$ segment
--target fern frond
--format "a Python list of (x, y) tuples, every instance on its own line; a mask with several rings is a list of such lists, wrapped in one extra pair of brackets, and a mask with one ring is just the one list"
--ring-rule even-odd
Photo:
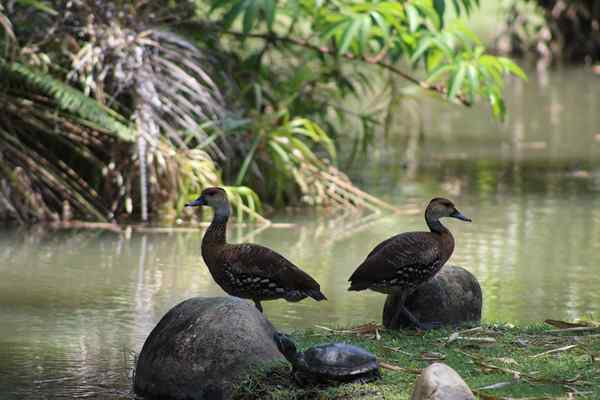
[(116, 112), (104, 106), (92, 98), (88, 97), (84, 93), (73, 87), (52, 77), (44, 72), (34, 70), (20, 63), (8, 63), (0, 61), (0, 76), (7, 76), (7, 80), (12, 78), (24, 80), (28, 84), (52, 98), (60, 109), (71, 112), (93, 123), (115, 135), (120, 139), (127, 142), (133, 142), (135, 138), (135, 132), (124, 123), (125, 120)]

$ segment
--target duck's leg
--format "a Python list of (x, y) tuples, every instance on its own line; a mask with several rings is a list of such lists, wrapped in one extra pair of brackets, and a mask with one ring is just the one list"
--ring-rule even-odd
[(397, 309), (391, 322), (391, 327), (394, 329), (398, 329), (400, 324), (399, 325), (400, 316), (403, 315), (416, 327), (420, 330), (427, 330), (423, 324), (421, 324), (419, 320), (406, 308), (405, 304), (407, 297), (412, 293), (408, 291), (404, 291), (400, 293), (400, 300), (398, 306), (397, 304)]
[(263, 313), (263, 309), (260, 301), (256, 299), (253, 299), (254, 302), (257, 309), (262, 313)]
[(431, 322), (427, 323), (421, 322), (409, 311), (405, 305), (405, 301), (410, 294), (410, 292), (405, 292), (401, 294), (400, 303), (394, 317), (392, 321), (392, 328), (397, 329), (399, 326), (399, 318), (402, 313), (417, 329), (421, 331), (425, 331), (437, 328), (441, 326), (441, 323), (437, 322)]

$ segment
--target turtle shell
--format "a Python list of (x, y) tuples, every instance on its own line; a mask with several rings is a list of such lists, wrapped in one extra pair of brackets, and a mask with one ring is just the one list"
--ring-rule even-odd
[(303, 357), (309, 372), (319, 375), (338, 377), (350, 376), (369, 372), (379, 367), (376, 357), (371, 353), (362, 348), (352, 345), (344, 343), (334, 343), (311, 347), (304, 352)]

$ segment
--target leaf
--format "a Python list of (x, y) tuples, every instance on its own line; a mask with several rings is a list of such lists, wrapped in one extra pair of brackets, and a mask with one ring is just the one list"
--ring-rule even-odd
[(241, 166), (234, 184), (238, 186), (242, 184), (244, 180), (251, 162), (254, 156), (254, 154), (261, 140), (261, 134), (256, 134), (252, 145)]
[(480, 88), (479, 81), (479, 77), (478, 72), (476, 67), (470, 64), (467, 68), (467, 76), (469, 80), (470, 85), (469, 96), (469, 101), (474, 104), (475, 97), (477, 93), (479, 93)]
[(453, 99), (459, 92), (462, 86), (462, 85), (466, 71), (466, 64), (460, 64), (456, 73), (452, 76), (448, 85), (449, 88), (448, 93), (448, 99)]
[(414, 32), (417, 30), (419, 23), (419, 15), (417, 10), (412, 4), (408, 3), (409, 4), (405, 4), (405, 10), (409, 24), (409, 28), (410, 32)]
[(444, 54), (443, 52), (436, 49), (433, 49), (427, 52), (426, 61), (426, 69), (427, 71), (431, 71), (441, 64), (440, 63), (444, 60)]
[[(222, 23), (225, 28), (229, 28), (237, 17), (241, 14), (242, 11), (245, 7), (246, 0), (237, 0), (226, 14), (222, 18)], [(251, 1), (253, 0), (248, 0)]]
[(446, 0), (434, 0), (434, 8), (438, 16), (440, 21), (440, 26), (439, 24), (440, 29), (444, 29), (444, 17), (446, 4)]
[(267, 23), (267, 27), (271, 30), (272, 30), (275, 19), (276, 11), (277, 7), (276, 6), (276, 0), (264, 0), (263, 7), (266, 15)]
[(498, 59), (502, 65), (506, 70), (510, 72), (514, 75), (526, 81), (528, 80), (528, 79), (524, 71), (515, 63), (511, 60), (507, 58), (503, 57), (498, 57)]
[(444, 64), (439, 66), (432, 71), (431, 72), (427, 78), (428, 82), (432, 83), (438, 80), (445, 73), (454, 69), (456, 67), (448, 64)]
[(87, 96), (82, 92), (69, 85), (62, 82), (42, 72), (31, 69), (28, 67), (19, 63), (5, 64), (0, 59), (0, 71), (5, 70), (4, 73), (10, 73), (18, 75), (31, 85), (35, 87), (55, 99), (57, 104), (60, 108), (74, 113), (108, 130), (120, 138), (125, 141), (132, 142), (136, 135), (124, 122), (121, 116), (114, 111), (104, 106), (97, 101)]
[(418, 62), (420, 57), (430, 48), (433, 43), (433, 39), (430, 37), (425, 37), (419, 42), (418, 46), (415, 50), (411, 57), (411, 63), (415, 64), (416, 63)]
[(362, 24), (361, 19), (355, 19), (349, 24), (343, 33), (341, 37), (338, 52), (339, 55), (346, 53), (356, 33), (360, 28)]
[(253, 28), (258, 10), (258, 0), (246, 0), (246, 4), (244, 16), (243, 21), (243, 32), (246, 34), (250, 32)]

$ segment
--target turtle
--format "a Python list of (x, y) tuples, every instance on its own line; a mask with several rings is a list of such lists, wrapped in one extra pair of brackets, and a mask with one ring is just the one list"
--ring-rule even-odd
[(314, 346), (309, 348), (303, 352), (298, 352), (295, 344), (287, 335), (277, 332), (274, 336), (274, 340), (279, 350), (292, 365), (292, 375), (299, 385), (303, 385), (311, 383), (354, 382), (366, 383), (381, 378), (378, 362), (375, 355), (360, 347), (341, 342), (332, 343)]

